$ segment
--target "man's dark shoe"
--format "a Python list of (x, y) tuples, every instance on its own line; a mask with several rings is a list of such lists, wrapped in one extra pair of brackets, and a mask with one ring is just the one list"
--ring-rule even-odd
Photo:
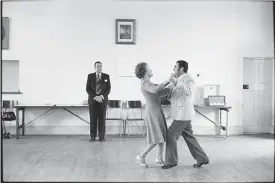
[(205, 164), (206, 165), (210, 162), (208, 161), (204, 162), (201, 162), (193, 165), (194, 168), (200, 168), (201, 166)]
[(96, 141), (95, 140), (95, 137), (91, 137), (89, 141), (92, 142)]
[(177, 164), (173, 165), (164, 165), (163, 164), (162, 169), (169, 169), (175, 166), (177, 166)]
[(100, 137), (99, 140), (100, 141), (104, 142), (105, 141), (107, 140), (103, 137)]

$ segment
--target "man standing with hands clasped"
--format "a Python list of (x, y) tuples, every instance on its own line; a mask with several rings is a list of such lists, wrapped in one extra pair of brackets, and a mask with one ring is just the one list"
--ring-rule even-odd
[(88, 100), (89, 107), (90, 121), (90, 136), (91, 136), (90, 140), (91, 142), (95, 141), (95, 139), (97, 135), (97, 125), (98, 127), (98, 131), (99, 141), (105, 141), (105, 127), (106, 109), (108, 102), (108, 96), (110, 92), (111, 89), (110, 78), (108, 74), (102, 73), (102, 64), (100, 61), (96, 61), (94, 65), (95, 71), (94, 73), (90, 73), (88, 76), (86, 86), (86, 91), (89, 95)]

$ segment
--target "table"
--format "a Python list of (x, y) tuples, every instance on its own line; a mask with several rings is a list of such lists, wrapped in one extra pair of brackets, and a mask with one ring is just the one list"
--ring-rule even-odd
[[(221, 129), (225, 131), (226, 131), (226, 137), (229, 137), (229, 128), (228, 115), (229, 109), (233, 109), (232, 108), (231, 106), (212, 106), (198, 105), (194, 105), (195, 109), (196, 112), (205, 118), (209, 121), (213, 123), (215, 125), (220, 128), (219, 133), (221, 133)], [(219, 110), (219, 124), (215, 123), (214, 121), (210, 119), (206, 116), (196, 109), (197, 108), (202, 108), (215, 109)], [(222, 126), (222, 111), (226, 111), (226, 127)]]
[[(90, 122), (82, 118), (68, 109), (69, 108), (80, 108), (87, 107), (88, 109), (88, 105), (77, 104), (75, 105), (67, 105), (53, 104), (51, 105), (15, 105), (14, 108), (16, 108), (16, 138), (19, 139), (20, 129), (22, 129), (22, 133), (23, 137), (25, 134), (25, 126), (26, 126), (38, 119), (49, 112), (55, 109), (62, 109), (66, 111), (75, 116), (84, 122), (88, 124), (90, 124)], [(228, 115), (229, 109), (233, 109), (232, 108), (231, 106), (210, 106), (198, 105), (194, 105), (195, 109), (196, 112), (215, 125), (220, 128), (220, 134), (222, 130), (226, 131), (226, 137), (229, 137), (229, 126)], [(25, 125), (25, 109), (27, 108), (50, 108), (45, 112), (40, 115), (34, 119), (30, 121)], [(219, 110), (219, 120), (218, 124), (213, 121), (196, 109), (201, 108), (215, 109)], [(222, 111), (226, 111), (226, 127), (222, 126)], [(19, 124), (20, 119), (19, 115), (19, 112), (22, 111), (22, 122), (20, 126)], [(168, 107), (171, 105), (162, 105), (164, 108), (164, 106)], [(165, 118), (167, 119), (171, 116), (169, 116)], [(123, 131), (125, 135), (125, 128)]]
[[(25, 126), (26, 126), (35, 121), (49, 112), (56, 109), (62, 109), (66, 111), (75, 116), (84, 122), (88, 124), (90, 124), (90, 122), (82, 118), (78, 115), (74, 113), (70, 110), (67, 108), (77, 108), (90, 107), (87, 105), (80, 105), (82, 104), (70, 105), (55, 104), (47, 105), (23, 105), (19, 104), (21, 105), (15, 105), (14, 107), (16, 110), (16, 138), (19, 139), (19, 138), (20, 129), (22, 129), (22, 134), (24, 137), (25, 133)], [(45, 112), (40, 115), (34, 119), (30, 121), (25, 125), (25, 109), (27, 108), (50, 108)], [(19, 112), (22, 111), (22, 122), (20, 126), (19, 124), (20, 119), (19, 115)]]
[[(229, 126), (228, 115), (229, 109), (233, 109), (232, 108), (231, 106), (212, 106), (198, 105), (194, 105), (195, 111), (206, 119), (211, 122), (216, 126), (220, 128), (219, 133), (220, 134), (221, 134), (221, 130), (227, 131), (226, 132), (226, 137), (229, 137)], [(210, 119), (199, 111), (198, 112), (198, 108), (202, 108), (215, 109), (219, 110), (219, 122), (218, 124), (214, 122), (214, 121)], [(222, 111), (226, 111), (227, 112), (226, 115), (226, 127), (222, 126)], [(163, 107), (170, 107), (170, 105), (168, 104), (164, 105), (160, 105)], [(165, 118), (167, 119), (171, 117), (169, 116), (167, 117)]]

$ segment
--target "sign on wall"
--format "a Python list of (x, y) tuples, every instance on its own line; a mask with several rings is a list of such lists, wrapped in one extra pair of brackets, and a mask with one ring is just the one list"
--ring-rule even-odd
[(2, 49), (9, 49), (9, 18), (7, 17), (3, 17), (2, 20), (2, 28), (1, 33), (2, 45)]

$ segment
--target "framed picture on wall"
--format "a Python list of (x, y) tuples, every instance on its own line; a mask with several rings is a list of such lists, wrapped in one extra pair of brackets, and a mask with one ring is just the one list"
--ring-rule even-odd
[(3, 17), (2, 20), (1, 36), (2, 42), (2, 49), (9, 49), (9, 18), (7, 17)]
[(136, 20), (134, 19), (116, 19), (116, 32), (115, 30), (116, 36), (116, 44), (136, 44)]

